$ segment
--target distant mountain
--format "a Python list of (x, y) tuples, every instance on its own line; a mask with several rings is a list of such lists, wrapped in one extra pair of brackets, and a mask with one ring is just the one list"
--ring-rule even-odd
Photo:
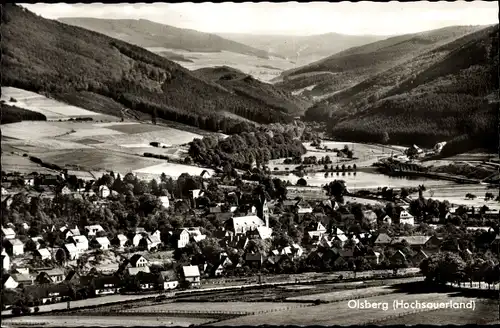
[(303, 115), (305, 110), (312, 104), (290, 93), (270, 84), (262, 82), (236, 69), (225, 66), (216, 67), (204, 68), (193, 71), (201, 77), (209, 80), (220, 85), (230, 91), (243, 97), (262, 102), (274, 109), (280, 111), (297, 116)]
[(228, 133), (238, 130), (240, 121), (225, 117), (225, 113), (231, 113), (259, 123), (284, 122), (291, 120), (291, 116), (260, 101), (241, 96), (197, 75), (169, 60), (139, 47), (89, 30), (42, 18), (19, 6), (5, 3), (2, 7), (2, 22), (0, 29), (2, 36), (2, 82), (4, 86), (12, 86), (47, 95), (90, 110), (94, 109), (93, 103), (107, 103), (116, 104), (109, 108), (101, 107), (107, 114), (119, 116), (121, 106), (159, 118), (176, 121), (209, 130), (222, 130)]
[(307, 87), (311, 88), (309, 95), (319, 100), (326, 98), (333, 94), (349, 88), (361, 82), (374, 75), (402, 64), (430, 50), (453, 41), (466, 35), (484, 28), (484, 26), (454, 26), (425, 32), (398, 36), (361, 46), (351, 48), (310, 64), (283, 72), (280, 78), (284, 81), (279, 84), (291, 91), (297, 90)]
[(359, 35), (347, 35), (335, 33), (330, 33), (318, 35), (306, 36), (267, 35), (236, 34), (235, 33), (219, 33), (217, 34), (227, 39), (232, 40), (260, 49), (283, 56), (295, 62), (299, 65), (303, 65), (334, 54), (347, 49), (381, 40), (388, 38), (388, 36)]
[(198, 31), (190, 29), (184, 29), (158, 23), (143, 19), (136, 20), (124, 19), (103, 19), (80, 17), (82, 18), (59, 18), (58, 20), (63, 23), (80, 27), (87, 29), (145, 48), (161, 47), (169, 49), (178, 49), (196, 52), (217, 52), (226, 51), (265, 58), (269, 56), (267, 51), (250, 47), (250, 46), (226, 39), (217, 35)]
[[(498, 142), (498, 80), (498, 26), (486, 27), (459, 27), (437, 30), (411, 37), (398, 37), (398, 42), (386, 40), (380, 43), (353, 49), (297, 71), (292, 74), (301, 74), (318, 70), (337, 74), (325, 78), (323, 93), (331, 83), (331, 90), (338, 90), (313, 106), (306, 113), (306, 119), (327, 123), (332, 135), (343, 139), (363, 141), (388, 141), (393, 143), (431, 146), (440, 141), (449, 141), (448, 150), (453, 146), (457, 152), (479, 146), (494, 149)], [(337, 76), (341, 76), (352, 81), (347, 83)], [(294, 83), (294, 78), (287, 83)]]

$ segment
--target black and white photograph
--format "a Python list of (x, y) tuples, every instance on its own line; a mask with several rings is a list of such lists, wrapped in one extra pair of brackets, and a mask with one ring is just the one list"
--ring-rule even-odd
[(1, 327), (114, 327), (447, 325), (500, 325), (499, 4), (495, 1), (361, 2), (47, 3), (1, 3), (1, 114)]

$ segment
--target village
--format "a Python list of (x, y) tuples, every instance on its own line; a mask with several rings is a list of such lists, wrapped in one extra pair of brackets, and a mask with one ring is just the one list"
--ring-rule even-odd
[(246, 182), (239, 179), (223, 182), (220, 175), (204, 172), (199, 176), (181, 175), (176, 181), (163, 175), (160, 180), (142, 181), (129, 172), (123, 177), (112, 172), (96, 180), (84, 181), (65, 173), (58, 175), (36, 174), (2, 174), (2, 281), (2, 310), (12, 309), (13, 313), (37, 311), (41, 305), (113, 294), (140, 294), (181, 289), (196, 289), (214, 285), (216, 281), (245, 277), (242, 283), (260, 282), (273, 275), (312, 272), (368, 272), (376, 270), (392, 270), (395, 275), (405, 268), (419, 268), (422, 261), (441, 251), (454, 252), (466, 262), (478, 257), (484, 258), (485, 281), (495, 282), (496, 253), (500, 244), (498, 225), (498, 211), (469, 208), (423, 198), (411, 199), (403, 189), (397, 198), (392, 194), (384, 206), (345, 202), (343, 196), (348, 193), (344, 181), (336, 180), (324, 187), (328, 199), (287, 198), (287, 186), (278, 179), (262, 179), (259, 184)]

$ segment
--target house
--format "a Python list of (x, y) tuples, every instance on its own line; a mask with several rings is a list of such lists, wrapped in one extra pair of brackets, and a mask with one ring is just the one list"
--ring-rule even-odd
[(296, 212), (298, 215), (302, 215), (313, 212), (313, 208), (306, 202), (301, 199), (296, 204)]
[(190, 235), (187, 229), (176, 229), (172, 234), (171, 240), (173, 241), (174, 247), (179, 248), (183, 248), (189, 243), (190, 239)]
[(218, 262), (214, 264), (213, 268), (212, 269), (212, 276), (221, 276), (225, 273), (225, 269), (233, 265), (232, 261), (228, 258), (226, 254), (221, 254)]
[(396, 264), (403, 263), (407, 261), (407, 258), (405, 254), (400, 250), (397, 251), (397, 252), (393, 254), (390, 258), (390, 262), (394, 264)]
[(75, 270), (71, 270), (66, 276), (64, 281), (67, 282), (71, 283), (74, 285), (80, 285), (81, 283), (80, 274)]
[(28, 273), (16, 273), (11, 275), (13, 276), (13, 277), (16, 282), (20, 285), (26, 286), (33, 285), (36, 277), (32, 274)]
[(5, 271), (10, 271), (10, 258), (5, 249), (2, 249), (1, 255), (2, 261), (2, 269), (7, 270)]
[(110, 189), (105, 185), (100, 185), (98, 189), (98, 193), (99, 197), (103, 198), (107, 198), (110, 194)]
[(95, 294), (98, 295), (103, 295), (116, 294), (120, 288), (121, 282), (120, 278), (113, 275), (109, 276), (94, 277), (92, 280), (95, 287)]
[(145, 229), (146, 228), (140, 227), (136, 227), (135, 232), (135, 234), (140, 234), (147, 233)]
[(412, 261), (415, 266), (418, 267), (422, 261), (429, 257), (428, 256), (423, 250), (421, 250), (418, 252), (412, 257)]
[(110, 245), (110, 242), (108, 238), (106, 237), (98, 237), (96, 238), (95, 239), (95, 243), (94, 243), (98, 249), (104, 250), (108, 250)]
[(404, 210), (402, 211), (401, 212), (399, 217), (400, 223), (400, 224), (405, 225), (403, 224), (415, 225), (414, 218), (408, 211)]
[(156, 274), (148, 272), (141, 272), (136, 275), (136, 280), (139, 285), (140, 290), (151, 290), (156, 289), (160, 280), (161, 279), (159, 274)]
[(61, 188), (57, 188), (57, 192), (63, 195), (68, 195), (72, 193), (68, 186), (64, 186)]
[(124, 248), (126, 245), (128, 241), (127, 237), (123, 234), (118, 234), (113, 240), (113, 244), (120, 248)]
[(384, 224), (391, 225), (392, 223), (392, 218), (390, 216), (386, 215), (382, 218), (381, 222)]
[(35, 246), (35, 249), (39, 249), (41, 246), (40, 241), (43, 241), (43, 237), (39, 236), (35, 237), (33, 237), (30, 239), (34, 242)]
[(23, 229), (27, 231), (31, 228), (30, 227), (26, 222), (23, 222), (22, 225)]
[(2, 282), (3, 289), (13, 289), (17, 288), (19, 284), (12, 276), (12, 275), (7, 274), (2, 276)]
[(200, 286), (200, 274), (198, 266), (191, 265), (189, 266), (184, 266), (182, 267), (184, 280), (187, 282), (189, 282), (191, 286), (196, 287), (196, 286)]
[(75, 244), (71, 243), (68, 243), (64, 245), (63, 249), (65, 250), (66, 254), (66, 258), (71, 261), (73, 260), (77, 260), (80, 256), (80, 254)]
[(394, 237), (391, 242), (392, 244), (399, 243), (403, 242), (403, 240), (407, 242), (411, 248), (421, 248), (427, 251), (435, 250), (435, 249), (439, 248), (440, 242), (438, 238), (434, 236), (429, 236), (416, 235), (412, 236), (404, 236)]
[(132, 267), (145, 267), (149, 266), (149, 262), (145, 257), (140, 254), (135, 254), (129, 259), (129, 263), (130, 263)]
[(12, 240), (10, 239), (15, 239), (16, 235), (15, 231), (11, 228), (9, 227), (5, 228), (3, 227), (1, 228), (2, 232), (2, 235), (3, 239)]
[(34, 186), (35, 184), (35, 178), (32, 174), (28, 175), (23, 178), (24, 180), (24, 185), (27, 186)]
[(318, 222), (313, 224), (307, 228), (307, 232), (309, 236), (309, 237), (314, 238), (314, 237), (321, 238), (325, 233), (326, 235), (327, 230), (321, 222)]
[(162, 204), (162, 207), (166, 209), (168, 209), (170, 206), (169, 197), (167, 196), (160, 196), (159, 199)]
[(38, 301), (42, 304), (46, 304), (60, 302), (64, 297), (68, 297), (70, 294), (70, 289), (68, 285), (64, 284), (56, 284), (58, 285), (50, 284), (43, 285), (36, 285), (27, 287), (25, 291), (26, 294), (30, 294), (33, 299)]
[(6, 250), (10, 255), (15, 256), (23, 255), (24, 253), (24, 243), (22, 242), (18, 239), (9, 239), (8, 241), (7, 239)]
[(232, 218), (226, 221), (225, 225), (226, 229), (232, 231), (236, 234), (244, 234), (249, 231), (253, 231), (258, 227), (265, 226), (264, 220), (255, 215), (245, 216)]
[(292, 250), (293, 258), (297, 258), (301, 257), (304, 253), (304, 251), (302, 247), (298, 244), (294, 243), (293, 245), (292, 243), (291, 250)]
[(191, 202), (194, 207), (198, 207), (196, 206), (198, 198), (203, 197), (205, 192), (199, 189), (194, 189), (196, 190), (191, 190)]
[(375, 251), (371, 251), (366, 254), (365, 255), (365, 259), (373, 264), (378, 265), (382, 262), (382, 257), (383, 257), (382, 253)]
[(206, 235), (201, 233), (200, 228), (196, 227), (191, 227), (187, 228), (183, 228), (186, 229), (190, 237), (191, 238), (196, 242), (206, 239)]
[(160, 279), (163, 283), (163, 289), (166, 290), (176, 289), (179, 283), (177, 276), (174, 270), (170, 270), (168, 271), (161, 271), (160, 274), (161, 278)]
[(160, 238), (156, 235), (149, 235), (145, 237), (144, 237), (139, 243), (138, 247), (142, 249), (146, 249), (149, 251), (153, 249), (156, 249), (162, 244)]
[(258, 226), (254, 232), (255, 232), (257, 237), (263, 240), (265, 240), (271, 238), (273, 232), (272, 228), (264, 226)]
[(74, 244), (78, 251), (78, 253), (82, 254), (83, 253), (89, 249), (89, 244), (88, 240), (85, 236), (81, 235), (79, 236), (72, 236), (71, 239), (72, 239)]
[(60, 269), (56, 268), (48, 270), (40, 271), (38, 276), (37, 277), (37, 281), (39, 276), (40, 278), (42, 274), (48, 276), (53, 283), (58, 283), (64, 281), (65, 277), (64, 272)]
[(139, 244), (143, 238), (143, 237), (142, 233), (136, 233), (132, 239), (132, 242), (133, 246), (138, 247), (139, 245)]
[(104, 230), (101, 225), (92, 225), (88, 226), (85, 226), (84, 228), (87, 234), (87, 236), (94, 236), (99, 232), (104, 232)]
[(34, 257), (40, 260), (47, 260), (52, 258), (51, 254), (47, 248), (42, 248), (37, 250), (36, 250), (34, 254)]
[(245, 256), (245, 261), (248, 265), (252, 266), (256, 266), (259, 267), (263, 264), (265, 259), (263, 254), (259, 253), (247, 253)]
[(391, 244), (392, 238), (390, 237), (385, 233), (382, 233), (378, 235), (374, 243), (377, 246), (385, 246)]

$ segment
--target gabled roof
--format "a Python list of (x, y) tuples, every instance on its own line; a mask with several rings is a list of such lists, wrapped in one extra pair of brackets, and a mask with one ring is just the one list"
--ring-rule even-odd
[(127, 261), (129, 261), (131, 265), (135, 267), (138, 261), (142, 258), (144, 258), (147, 262), (147, 260), (143, 255), (139, 254), (135, 254)]
[(64, 245), (66, 249), (69, 253), (77, 253), (78, 251), (75, 245), (71, 243), (68, 243)]
[(237, 231), (243, 228), (245, 228), (245, 229), (250, 226), (263, 226), (265, 225), (264, 221), (257, 216), (256, 215), (252, 215), (250, 216), (237, 217), (230, 219), (232, 220), (235, 231)]
[(127, 268), (127, 270), (128, 274), (132, 276), (136, 275), (140, 272), (150, 273), (150, 270), (148, 266), (144, 266), (146, 267), (131, 267)]
[(117, 237), (120, 241), (126, 241), (129, 239), (123, 234), (118, 234)]
[(101, 245), (109, 245), (110, 243), (109, 239), (106, 237), (98, 237), (94, 239)]
[(379, 234), (376, 240), (375, 239), (375, 244), (390, 244), (392, 239), (386, 233), (383, 233)]
[(198, 266), (191, 265), (189, 266), (182, 266), (184, 277), (199, 277), (200, 275), (199, 269)]
[(64, 275), (64, 273), (61, 269), (57, 268), (52, 268), (54, 269), (40, 271), (40, 273), (45, 273), (50, 276), (53, 276)]
[(15, 235), (15, 231), (11, 228), (4, 228), (2, 227), (1, 229), (3, 234), (6, 236), (9, 235)]
[(23, 246), (24, 244), (24, 243), (20, 241), (20, 240), (16, 238), (17, 239), (11, 239), (7, 241), (13, 246)]
[(431, 236), (398, 236), (400, 237), (395, 237), (393, 238), (391, 243), (398, 243), (403, 242), (404, 239), (408, 244), (413, 246), (420, 245), (425, 245), (425, 243), (431, 239)]
[(45, 257), (51, 257), (51, 254), (47, 248), (41, 248), (36, 251), (40, 256)]
[(81, 235), (79, 236), (72, 236), (72, 237), (76, 244), (77, 243), (88, 243), (88, 240), (86, 236)]

